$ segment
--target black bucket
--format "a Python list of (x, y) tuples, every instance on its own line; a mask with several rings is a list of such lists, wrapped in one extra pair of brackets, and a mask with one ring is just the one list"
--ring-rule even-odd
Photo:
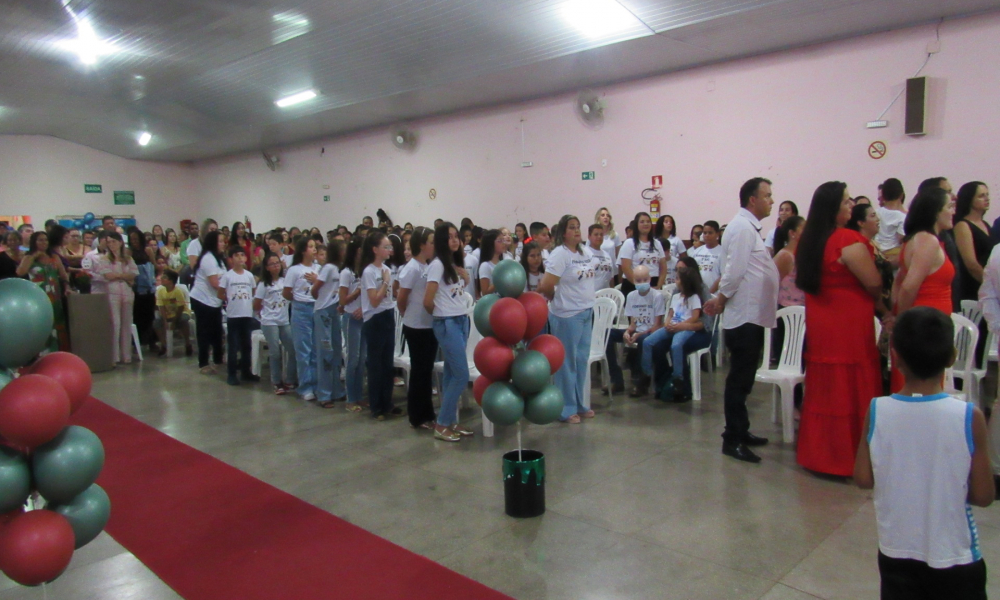
[(528, 518), (542, 515), (545, 511), (545, 461), (543, 453), (531, 450), (513, 451), (503, 454), (503, 471), (505, 502), (505, 511), (507, 515), (517, 518)]

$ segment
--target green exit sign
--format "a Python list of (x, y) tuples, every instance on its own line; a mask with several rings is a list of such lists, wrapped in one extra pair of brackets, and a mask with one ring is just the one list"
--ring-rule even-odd
[(324, 195), (323, 197), (323, 201), (325, 202), (329, 202), (331, 198), (330, 195)]
[(593, 180), (597, 177), (595, 177), (595, 172), (593, 171), (590, 171), (586, 172), (582, 172), (582, 180)]
[(85, 193), (102, 193), (102, 185), (98, 184), (84, 184), (84, 189)]

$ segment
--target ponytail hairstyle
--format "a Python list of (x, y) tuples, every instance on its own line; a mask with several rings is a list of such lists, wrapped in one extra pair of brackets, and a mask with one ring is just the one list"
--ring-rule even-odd
[(409, 245), (412, 258), (416, 258), (420, 253), (424, 244), (426, 244), (429, 237), (436, 233), (428, 227), (418, 226), (413, 231), (409, 241)]
[(375, 248), (381, 244), (383, 240), (388, 236), (380, 230), (372, 230), (363, 242), (359, 267), (359, 273), (362, 273), (368, 265), (373, 264), (375, 257)]
[(495, 243), (502, 233), (497, 229), (491, 229), (485, 233), (482, 237), (480, 248), (480, 263), (483, 264), (491, 261), (496, 253), (495, 250)]
[(785, 220), (780, 227), (776, 230), (774, 238), (774, 250), (775, 254), (785, 247), (789, 240), (789, 236), (792, 231), (796, 230), (805, 219), (797, 215), (793, 215)]
[(356, 277), (360, 277), (360, 272), (358, 268), (361, 248), (364, 240), (361, 236), (353, 236), (347, 246), (344, 257), (344, 268), (349, 268)]

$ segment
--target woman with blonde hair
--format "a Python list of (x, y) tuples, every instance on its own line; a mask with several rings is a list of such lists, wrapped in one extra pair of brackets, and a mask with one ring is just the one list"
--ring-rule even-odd
[(604, 230), (604, 240), (601, 246), (601, 250), (605, 251), (613, 259), (617, 257), (617, 252), (623, 242), (622, 238), (615, 231), (613, 219), (612, 215), (607, 207), (600, 207), (595, 215), (595, 224), (601, 225)]

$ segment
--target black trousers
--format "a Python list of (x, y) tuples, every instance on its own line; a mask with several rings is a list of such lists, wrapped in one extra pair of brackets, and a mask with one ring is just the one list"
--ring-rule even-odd
[(213, 362), (218, 365), (223, 363), (223, 348), (222, 343), (223, 333), (222, 308), (208, 306), (191, 297), (192, 309), (195, 315), (196, 323), (196, 334), (198, 346), (198, 359), (200, 368), (208, 366), (209, 348), (212, 347)]
[(227, 336), (228, 354), (227, 369), (230, 376), (236, 375), (239, 367), (239, 373), (245, 376), (251, 374), (252, 333), (256, 321), (251, 317), (228, 318), (227, 327)]
[(724, 396), (724, 408), (726, 423), (723, 439), (729, 443), (740, 443), (749, 431), (749, 420), (746, 401), (753, 388), (756, 372), (759, 366), (763, 345), (764, 328), (757, 324), (747, 323), (732, 329), (725, 329), (724, 336), (726, 346), (730, 353), (730, 370), (726, 380)]
[(881, 600), (987, 600), (986, 587), (987, 574), (984, 560), (943, 569), (933, 569), (920, 560), (890, 558), (879, 552), (878, 563), (881, 579)]
[(388, 310), (377, 314), (363, 324), (362, 331), (367, 347), (366, 367), (367, 365), (369, 405), (373, 416), (385, 415), (393, 409), (392, 396), (394, 384), (393, 365), (395, 330), (394, 311)]
[(403, 333), (409, 352), (411, 364), (407, 397), (407, 406), (409, 422), (415, 427), (436, 419), (433, 404), (432, 392), (433, 386), (433, 367), (438, 348), (438, 343), (432, 328), (416, 329), (403, 325)]
[(156, 311), (156, 298), (155, 294), (135, 294), (133, 310), (133, 321), (137, 328), (139, 335), (140, 341), (145, 344), (151, 344), (155, 343), (157, 339), (153, 331), (153, 327)]

